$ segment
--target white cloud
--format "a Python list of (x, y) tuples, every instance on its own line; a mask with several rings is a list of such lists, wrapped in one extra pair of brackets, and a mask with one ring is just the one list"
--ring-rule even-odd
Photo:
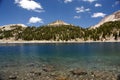
[(64, 0), (64, 3), (69, 3), (73, 1), (74, 0)]
[(92, 3), (93, 2), (98, 1), (96, 0), (83, 0), (83, 1)]
[(95, 7), (102, 7), (102, 4), (97, 3), (96, 2)]
[(120, 4), (120, 1), (118, 0), (119, 1), (115, 1), (115, 3), (111, 6), (113, 7)]
[(104, 17), (105, 17), (106, 14), (105, 14), (101, 12), (96, 12), (98, 13), (94, 13), (91, 17), (93, 18)]
[(38, 17), (31, 17), (29, 20), (29, 24), (34, 23), (44, 23), (42, 19)]
[(90, 9), (88, 8), (86, 9), (84, 10), (86, 11), (90, 11)]
[(91, 10), (88, 8), (85, 9), (84, 6), (80, 6), (82, 7), (76, 7), (75, 11), (76, 9), (76, 13), (87, 12)]
[(115, 4), (116, 5), (120, 4), (120, 1), (116, 1)]
[(80, 16), (74, 16), (74, 19), (80, 19), (82, 17)]
[(40, 3), (36, 2), (33, 0), (15, 0), (15, 4), (19, 4), (17, 5), (20, 6), (20, 7), (25, 9), (30, 10), (37, 12), (43, 12), (44, 11), (43, 8)]

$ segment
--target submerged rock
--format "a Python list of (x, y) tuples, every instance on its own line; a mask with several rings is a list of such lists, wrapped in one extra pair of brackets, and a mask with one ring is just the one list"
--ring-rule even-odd
[(5, 80), (1, 77), (0, 75), (0, 80)]
[(34, 67), (36, 65), (34, 63), (30, 63), (25, 66), (31, 67)]
[[(31, 71), (30, 74), (34, 76), (41, 76), (41, 72), (39, 71)], [(29, 75), (29, 74), (28, 73), (28, 75)]]
[(117, 75), (117, 80), (120, 80), (120, 74)]
[(67, 80), (69, 79), (65, 76), (58, 76), (57, 75), (56, 80)]
[(64, 74), (62, 74), (57, 76), (56, 75), (55, 80), (69, 80), (68, 76)]
[(49, 65), (43, 65), (43, 69), (42, 70), (46, 72), (50, 72), (55, 70), (54, 67), (55, 66)]
[(41, 74), (41, 72), (34, 72), (34, 73), (36, 76), (40, 76)]
[(74, 69), (76, 70), (69, 71), (74, 75), (87, 75), (87, 72), (83, 70), (79, 69)]
[(10, 75), (9, 78), (10, 80), (14, 80), (17, 79), (17, 76), (13, 75)]

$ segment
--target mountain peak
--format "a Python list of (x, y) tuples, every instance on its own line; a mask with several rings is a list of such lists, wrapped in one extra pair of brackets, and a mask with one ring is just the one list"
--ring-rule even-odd
[(120, 10), (117, 11), (112, 14), (105, 17), (97, 24), (91, 27), (90, 28), (90, 29), (94, 29), (98, 27), (101, 27), (99, 26), (107, 22), (112, 21), (116, 21), (120, 20)]
[(53, 22), (47, 25), (50, 26), (56, 26), (67, 25), (71, 25), (61, 20), (57, 20)]

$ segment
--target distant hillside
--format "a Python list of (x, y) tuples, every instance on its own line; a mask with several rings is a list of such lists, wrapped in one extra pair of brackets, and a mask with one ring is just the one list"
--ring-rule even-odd
[(16, 25), (17, 26), (9, 26), (11, 27), (15, 27), (14, 29), (8, 30), (4, 30), (0, 29), (0, 39), (2, 40), (6, 40), (4, 39), (9, 40), (9, 39), (16, 40), (30, 40), (28, 41), (37, 40), (43, 40), (60, 41), (72, 41), (70, 40), (79, 41), (86, 41), (90, 40), (95, 41), (99, 41), (116, 40), (120, 40), (120, 21), (110, 21), (112, 22), (107, 22), (100, 26), (100, 27), (93, 29), (84, 29), (80, 27), (76, 26), (68, 25), (62, 25), (58, 27), (51, 26), (47, 26), (33, 27), (24, 27), (24, 28), (20, 26)]
[(83, 38), (82, 37), (84, 33), (83, 29), (82, 28), (70, 25), (62, 25), (59, 27), (49, 26), (33, 27), (27, 27), (23, 29), (22, 27), (19, 27), (15, 29), (11, 30), (3, 31), (1, 29), (0, 34), (1, 35), (0, 38), (3, 39), (12, 39), (10, 38), (17, 40), (21, 39), (24, 40), (49, 40), (58, 41), (63, 40), (61, 41), (66, 41), (79, 38)]
[(120, 10), (118, 11), (117, 11), (112, 14), (105, 17), (97, 24), (91, 27), (90, 28), (90, 29), (94, 29), (101, 26), (103, 24), (110, 21), (120, 21)]
[(14, 29), (18, 27), (24, 27), (22, 28), (28, 27), (26, 25), (22, 24), (8, 24), (10, 25), (6, 25), (0, 26), (1, 31), (2, 30), (10, 30)]
[(85, 39), (88, 40), (92, 40), (97, 41), (98, 40), (102, 41), (113, 40), (120, 40), (120, 21), (109, 21), (111, 22), (107, 22), (103, 24), (99, 27), (94, 29), (89, 29), (85, 30)]
[(112, 41), (119, 40), (120, 42), (120, 11), (117, 11), (111, 15), (104, 18), (100, 24), (98, 24), (95, 26), (91, 28), (85, 28), (85, 29), (78, 26), (71, 25), (63, 21), (59, 20), (56, 21), (49, 24), (45, 26), (35, 27), (28, 27), (22, 24), (17, 24), (2, 26), (0, 28), (0, 40), (13, 40), (11, 41), (20, 40), (24, 40), (28, 41), (39, 40), (56, 41)]
[(19, 33), (22, 33), (23, 30), (24, 32), (24, 29), (28, 26), (26, 26), (19, 24), (14, 24), (10, 25), (7, 25), (0, 27), (0, 39), (8, 39), (13, 38), (11, 39), (15, 40), (16, 36), (17, 38)]

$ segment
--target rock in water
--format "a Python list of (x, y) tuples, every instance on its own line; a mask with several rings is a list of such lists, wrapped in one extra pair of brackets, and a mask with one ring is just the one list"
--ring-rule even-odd
[(14, 80), (17, 79), (17, 76), (11, 75), (9, 77), (10, 80)]
[(41, 72), (36, 72), (34, 73), (36, 76), (40, 76), (41, 74)]
[(54, 71), (54, 67), (50, 65), (44, 65), (43, 67), (43, 71), (48, 72)]
[(76, 70), (69, 71), (74, 75), (87, 75), (87, 72), (79, 69), (74, 69)]
[(67, 77), (63, 76), (60, 76), (56, 77), (56, 80), (68, 80)]
[(120, 74), (117, 75), (117, 80), (120, 80)]

